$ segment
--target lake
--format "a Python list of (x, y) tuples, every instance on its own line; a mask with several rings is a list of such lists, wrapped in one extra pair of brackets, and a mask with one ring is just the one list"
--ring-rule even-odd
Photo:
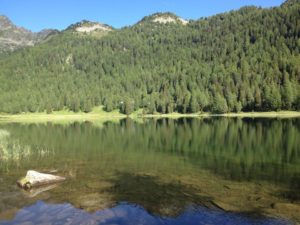
[[(29, 225), (34, 224), (249, 224), (293, 224), (300, 223), (300, 119), (278, 119), (203, 118), (199, 119), (152, 119), (135, 121), (128, 119), (113, 122), (55, 123), (36, 124), (0, 123), (0, 225), (17, 224)], [(15, 182), (26, 174), (27, 170), (34, 170), (64, 176), (68, 179), (62, 183), (28, 191), (20, 190)]]

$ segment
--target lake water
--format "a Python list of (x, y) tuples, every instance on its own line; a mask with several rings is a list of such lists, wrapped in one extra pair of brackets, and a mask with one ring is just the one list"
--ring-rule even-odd
[[(21, 224), (25, 225), (38, 224), (250, 224), (300, 224), (300, 119), (242, 119), (208, 118), (205, 119), (189, 119), (169, 120), (171, 119), (133, 121), (129, 119), (112, 122), (94, 122), (55, 124), (51, 123), (34, 124), (0, 123), (0, 224)], [(16, 181), (25, 175), (28, 169), (65, 176), (67, 180), (60, 184), (25, 191), (16, 187)]]

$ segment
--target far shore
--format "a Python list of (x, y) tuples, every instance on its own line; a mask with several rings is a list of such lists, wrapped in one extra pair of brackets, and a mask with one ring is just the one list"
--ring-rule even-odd
[(300, 117), (300, 112), (296, 111), (280, 111), (278, 112), (249, 112), (231, 113), (217, 114), (213, 113), (209, 113), (203, 112), (205, 113), (185, 114), (176, 113), (168, 114), (155, 114), (143, 115), (140, 117), (145, 118), (171, 118), (192, 117), (239, 117), (244, 118), (242, 117), (249, 118), (273, 118), (277, 117), (286, 118)]
[(300, 112), (296, 111), (290, 111), (268, 112), (247, 112), (233, 113), (219, 114), (205, 113), (183, 114), (178, 113), (164, 114), (142, 114), (140, 110), (135, 112), (128, 116), (120, 113), (118, 111), (108, 112), (103, 111), (102, 108), (94, 108), (96, 109), (89, 113), (84, 113), (82, 112), (76, 113), (68, 111), (64, 111), (54, 112), (50, 114), (42, 113), (34, 113), (12, 114), (0, 114), (0, 122), (48, 122), (55, 121), (53, 122), (66, 121), (109, 121), (118, 120), (126, 118), (138, 119), (149, 118), (170, 118), (174, 119), (183, 118), (192, 118), (215, 117), (225, 117), (254, 118), (293, 118), (300, 117)]

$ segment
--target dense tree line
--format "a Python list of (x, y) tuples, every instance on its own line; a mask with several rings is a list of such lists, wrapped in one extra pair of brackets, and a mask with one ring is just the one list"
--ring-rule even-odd
[(48, 42), (31, 48), (27, 48), (0, 58), (0, 112), (13, 113), (43, 111), (50, 112), (67, 108), (75, 112), (79, 111), (90, 112), (93, 106), (104, 105), (107, 112), (118, 108), (124, 113), (128, 114), (141, 107), (145, 113), (169, 113), (173, 112), (190, 113), (201, 111), (225, 112), (285, 110), (300, 110), (300, 1), (289, 1), (279, 7), (267, 9), (252, 7), (245, 7), (240, 10), (192, 21), (186, 26), (179, 23), (159, 24), (152, 21), (150, 16), (133, 26), (114, 31), (101, 38), (77, 35), (69, 30), (51, 38)]

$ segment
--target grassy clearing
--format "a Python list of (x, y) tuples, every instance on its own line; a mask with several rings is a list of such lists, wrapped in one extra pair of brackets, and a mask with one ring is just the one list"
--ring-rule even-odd
[[(77, 112), (77, 113), (67, 110), (60, 111), (56, 111), (50, 114), (46, 114), (45, 112), (33, 113), (25, 113), (12, 115), (10, 114), (0, 114), (0, 122), (23, 122), (34, 123), (49, 122), (66, 123), (74, 121), (118, 121), (121, 119), (128, 117), (117, 110), (110, 112), (105, 112), (102, 105), (94, 108), (91, 113)], [(248, 112), (234, 113), (218, 114), (204, 113), (184, 114), (176, 113), (176, 112), (168, 114), (158, 114), (144, 115), (141, 109), (131, 114), (129, 117), (133, 119), (138, 120), (144, 118), (172, 118), (174, 119), (187, 117), (185, 118), (213, 117), (229, 117), (252, 118), (287, 118), (300, 117), (300, 112), (294, 111), (265, 112)]]
[(62, 123), (66, 123), (74, 121), (84, 122), (85, 121), (118, 121), (119, 119), (126, 118), (126, 115), (121, 114), (117, 110), (110, 112), (105, 112), (102, 107), (95, 107), (91, 113), (78, 112), (76, 113), (68, 110), (56, 111), (50, 114), (44, 112), (30, 113), (25, 113), (12, 115), (8, 114), (0, 114), (0, 122), (15, 122), (34, 123), (51, 122)]

